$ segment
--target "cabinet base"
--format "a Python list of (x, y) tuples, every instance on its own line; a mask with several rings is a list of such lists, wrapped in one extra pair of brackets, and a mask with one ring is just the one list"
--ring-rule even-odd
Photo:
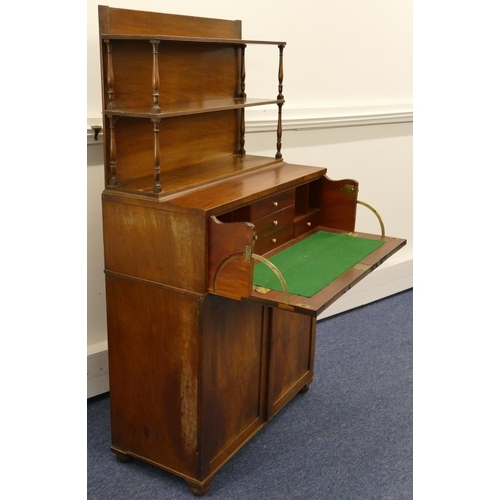
[(210, 478), (210, 479), (204, 482), (196, 482), (191, 480), (185, 479), (185, 481), (191, 493), (196, 496), (204, 496), (208, 491), (213, 478)]
[(117, 460), (122, 463), (126, 463), (132, 461), (134, 457), (131, 456), (127, 454), (112, 448), (111, 450), (114, 454), (115, 453)]

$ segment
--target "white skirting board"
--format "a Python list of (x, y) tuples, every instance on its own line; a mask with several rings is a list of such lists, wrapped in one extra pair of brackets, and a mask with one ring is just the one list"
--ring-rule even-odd
[(87, 398), (89, 398), (105, 393), (109, 391), (109, 373), (107, 341), (88, 346), (87, 359)]
[[(403, 261), (391, 260), (386, 262), (329, 307), (319, 316), (320, 320), (375, 301), (403, 291), (413, 287), (413, 259)], [(102, 342), (88, 347), (87, 364), (87, 399), (109, 391), (107, 342)]]

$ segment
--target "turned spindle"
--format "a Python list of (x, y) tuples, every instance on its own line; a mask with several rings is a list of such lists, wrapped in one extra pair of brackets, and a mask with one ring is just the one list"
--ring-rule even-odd
[(151, 40), (153, 51), (153, 60), (152, 81), (152, 85), (153, 93), (152, 91), (153, 101), (153, 105), (150, 112), (156, 114), (161, 112), (161, 109), (159, 105), (159, 93), (160, 77), (159, 73), (158, 50), (159, 40)]
[(154, 145), (154, 151), (153, 156), (154, 160), (154, 180), (153, 193), (162, 193), (162, 187), (160, 181), (160, 156), (159, 133), (159, 125), (160, 119), (153, 118)]
[[(278, 113), (277, 136), (277, 144), (276, 142), (277, 151), (275, 157), (277, 159), (282, 159), (281, 147), (282, 149), (282, 110), (283, 102), (278, 102)], [(277, 100), (283, 101), (284, 97), (282, 92), (283, 90), (283, 78), (284, 74), (283, 69), (283, 53), (284, 45), (279, 45), (279, 58), (278, 81), (278, 93)]]
[(242, 98), (246, 98), (245, 87), (246, 72), (245, 63), (245, 53), (246, 45), (242, 45), (240, 48), (240, 92), (239, 97)]
[(108, 186), (118, 186), (118, 183), (116, 173), (116, 150), (115, 127), (114, 125), (116, 120), (113, 116), (108, 116), (109, 124), (109, 163), (110, 177), (108, 181)]
[(106, 83), (107, 85), (107, 97), (106, 110), (112, 110), (116, 109), (116, 105), (114, 102), (114, 77), (112, 55), (112, 48), (110, 40), (104, 40), (106, 45), (107, 65)]
[[(245, 65), (245, 51), (246, 45), (242, 45), (240, 48), (240, 90), (239, 97), (244, 99), (246, 98), (245, 87), (246, 72)], [(243, 155), (246, 153), (245, 148), (245, 110), (243, 107), (240, 111), (240, 147), (239, 154)]]

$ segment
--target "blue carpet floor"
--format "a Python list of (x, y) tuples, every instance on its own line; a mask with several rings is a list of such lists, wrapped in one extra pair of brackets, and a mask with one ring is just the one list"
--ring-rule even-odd
[[(412, 359), (413, 291), (408, 290), (366, 306), (320, 321), (317, 330), (315, 376), (308, 392), (298, 395), (218, 472), (205, 498), (240, 500), (408, 500), (412, 498)], [(183, 480), (139, 460), (123, 464), (110, 452), (109, 399), (105, 394), (88, 401), (88, 471), (87, 496), (89, 500), (178, 500), (194, 498)]]

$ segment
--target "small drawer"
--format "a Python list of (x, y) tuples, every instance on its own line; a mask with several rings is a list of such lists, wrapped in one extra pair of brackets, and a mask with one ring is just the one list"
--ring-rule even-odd
[(296, 238), (301, 235), (311, 230), (319, 225), (320, 221), (320, 210), (318, 209), (296, 219), (295, 220), (295, 233), (294, 237)]
[(291, 189), (286, 191), (280, 192), (256, 202), (252, 204), (252, 222), (268, 215), (274, 212), (293, 205), (295, 200), (295, 189)]
[(276, 248), (294, 238), (294, 223), (292, 222), (278, 230), (270, 233), (262, 237), (260, 237), (256, 240), (254, 249), (255, 253), (262, 255)]
[(283, 227), (294, 221), (294, 207), (293, 205), (286, 208), (270, 214), (254, 222), (256, 235), (259, 237), (263, 237), (267, 236), (270, 232), (274, 232)]

